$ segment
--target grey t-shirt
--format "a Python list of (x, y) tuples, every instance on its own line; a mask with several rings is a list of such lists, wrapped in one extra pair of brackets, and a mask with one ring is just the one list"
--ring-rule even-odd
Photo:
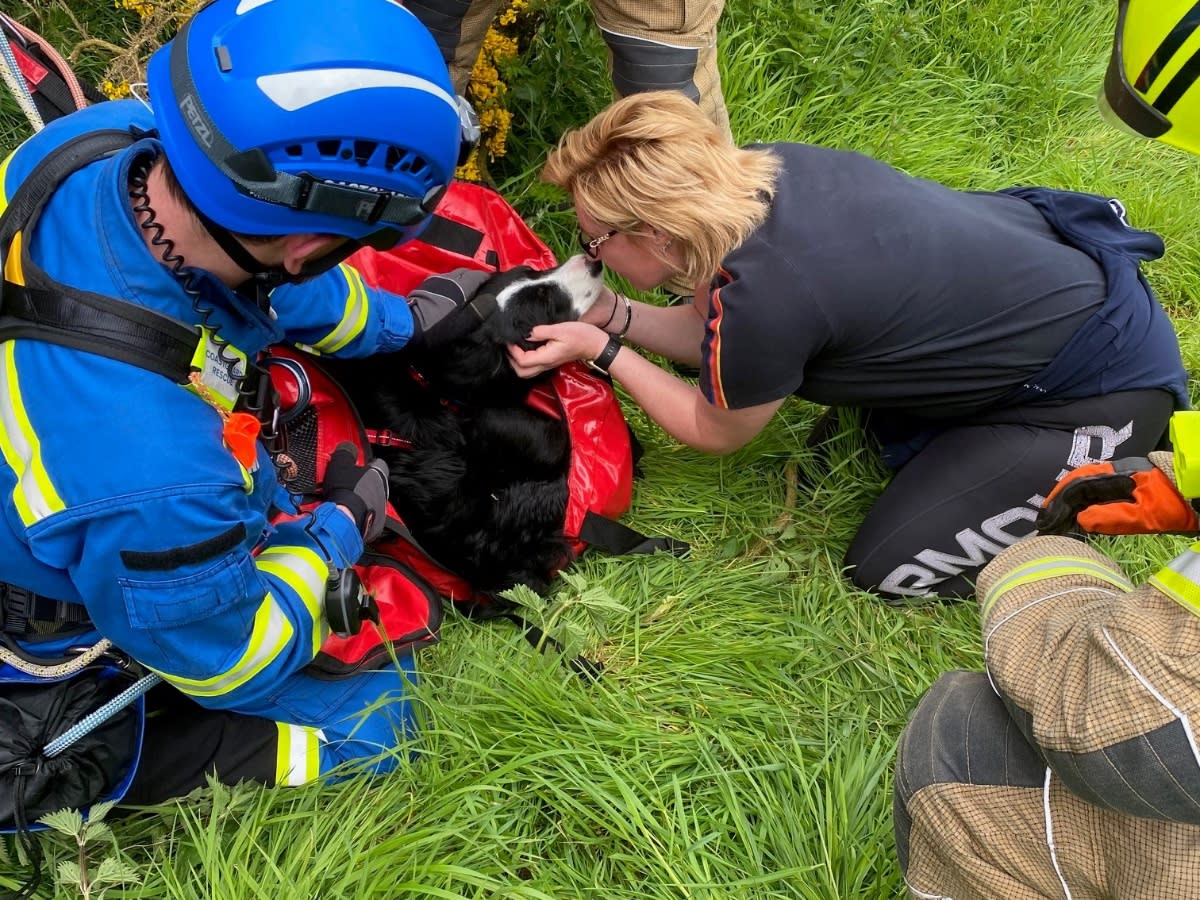
[(784, 162), (770, 214), (762, 226), (726, 258), (711, 290), (700, 386), (709, 401), (723, 408), (742, 408), (774, 401), (793, 393), (821, 404), (901, 408), (929, 418), (961, 415), (988, 407), (1043, 369), (1081, 325), (1106, 300), (1106, 282), (1098, 263), (1065, 243), (1028, 202), (1005, 194), (964, 192), (910, 176), (863, 155), (802, 144), (763, 144)]

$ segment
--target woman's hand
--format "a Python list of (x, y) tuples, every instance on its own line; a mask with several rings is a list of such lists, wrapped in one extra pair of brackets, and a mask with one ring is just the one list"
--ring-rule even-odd
[(571, 361), (593, 359), (600, 354), (608, 342), (609, 336), (597, 326), (580, 321), (535, 326), (527, 339), (543, 344), (537, 348), (527, 351), (516, 345), (509, 345), (509, 357), (514, 371), (522, 378), (532, 377)]

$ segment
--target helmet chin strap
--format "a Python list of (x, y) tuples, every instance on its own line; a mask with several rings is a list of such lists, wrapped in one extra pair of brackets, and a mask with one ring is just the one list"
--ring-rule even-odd
[[(231, 232), (196, 209), (197, 217), (209, 235), (237, 266), (251, 275), (248, 281), (252, 281), (259, 297), (263, 297), (273, 289), (284, 284), (297, 284), (310, 279), (336, 266), (360, 247), (357, 242), (349, 241), (317, 259), (306, 262), (298, 273), (293, 274), (280, 264), (265, 264), (254, 256)], [(245, 282), (238, 289), (246, 287)]]

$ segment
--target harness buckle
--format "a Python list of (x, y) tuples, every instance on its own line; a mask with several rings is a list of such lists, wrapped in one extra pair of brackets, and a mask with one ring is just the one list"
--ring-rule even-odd
[(80, 604), (56, 600), (42, 596), (30, 590), (10, 583), (0, 582), (0, 632), (17, 637), (26, 637), (34, 635), (57, 634), (90, 625), (90, 619), (84, 606)]

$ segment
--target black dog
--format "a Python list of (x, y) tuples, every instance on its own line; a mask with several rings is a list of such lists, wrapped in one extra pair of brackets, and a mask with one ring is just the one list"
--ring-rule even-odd
[[(538, 381), (518, 378), (508, 362), (508, 344), (533, 347), (526, 339), (533, 326), (577, 319), (595, 302), (602, 289), (601, 264), (576, 255), (559, 267), (540, 273), (524, 267), (495, 275), (479, 289), (496, 297), (497, 310), (472, 332), (433, 353), (414, 349), (357, 360), (338, 360), (328, 367), (355, 405), (366, 429), (389, 433), (371, 449), (389, 465), (391, 503), (430, 557), (480, 590), (496, 592), (520, 583), (544, 592), (550, 574), (567, 559), (568, 548), (562, 534), (566, 505), (570, 446), (565, 423), (528, 408), (524, 399)], [(386, 446), (395, 440), (412, 446)]]

